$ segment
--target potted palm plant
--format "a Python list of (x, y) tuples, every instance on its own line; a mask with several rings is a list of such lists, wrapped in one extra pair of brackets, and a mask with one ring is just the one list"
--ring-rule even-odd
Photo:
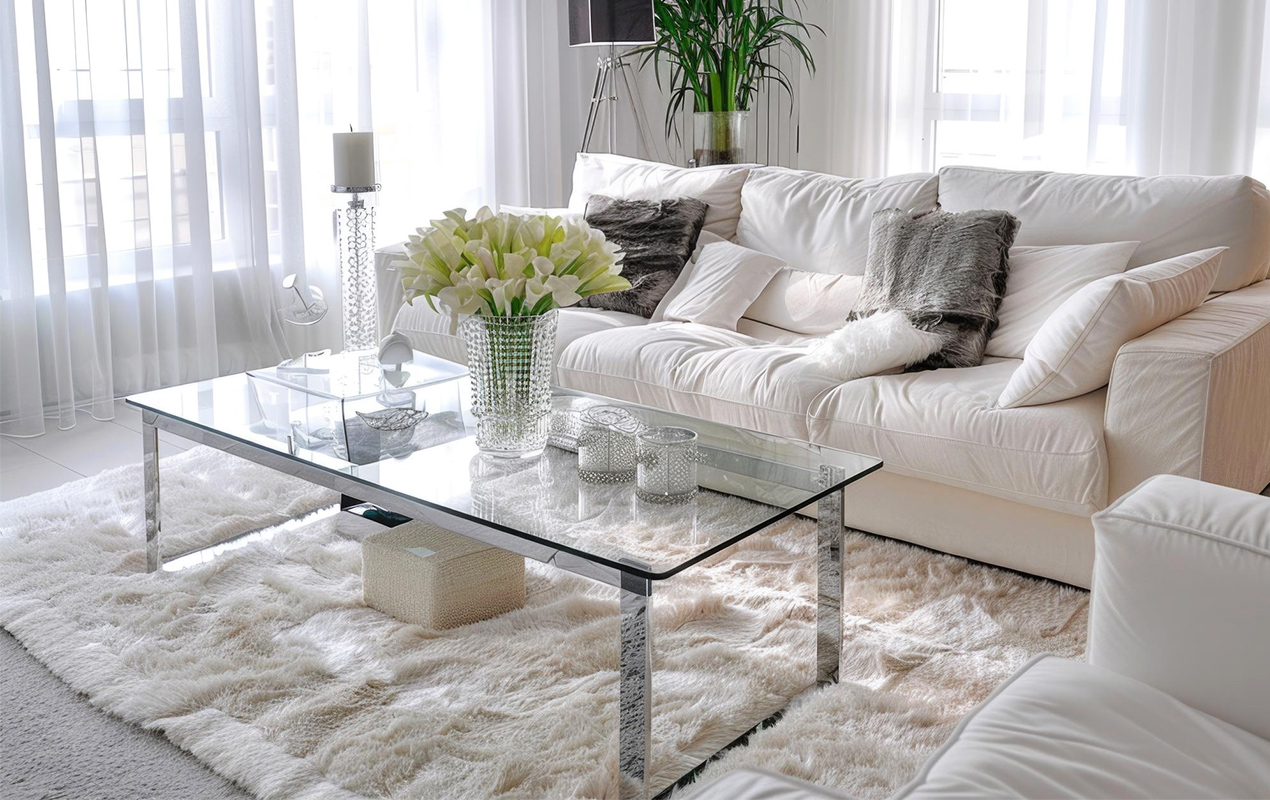
[(805, 40), (813, 30), (823, 33), (823, 29), (799, 20), (803, 0), (790, 0), (792, 14), (786, 11), (786, 0), (653, 0), (657, 28), (656, 40), (631, 51), (641, 55), (640, 68), (653, 63), (659, 86), (669, 90), (666, 114), (666, 136), (676, 130), (675, 119), (691, 96), (694, 113), (694, 159), (698, 165), (745, 162), (745, 128), (751, 104), (761, 84), (774, 82), (792, 96), (792, 87), (786, 72), (779, 64), (777, 48), (787, 44), (795, 57), (813, 74), (816, 64)]

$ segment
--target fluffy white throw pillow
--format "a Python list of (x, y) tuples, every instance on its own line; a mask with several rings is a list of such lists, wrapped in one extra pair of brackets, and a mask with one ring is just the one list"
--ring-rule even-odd
[(845, 381), (877, 374), (923, 361), (940, 348), (943, 342), (938, 334), (920, 330), (914, 327), (904, 312), (892, 309), (852, 321), (810, 346), (809, 355), (830, 372)]
[(1051, 315), (1026, 348), (1025, 357), (998, 399), (999, 408), (1041, 405), (1075, 397), (1098, 389), (1108, 384), (1116, 355), (1123, 345), (1196, 308), (1205, 300), (1218, 274), (1225, 246), (1186, 254), (1095, 281), (1079, 290)]

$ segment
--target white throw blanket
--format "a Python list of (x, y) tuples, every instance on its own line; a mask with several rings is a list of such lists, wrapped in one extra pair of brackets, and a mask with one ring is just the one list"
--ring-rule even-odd
[(916, 329), (903, 311), (891, 310), (847, 322), (843, 327), (812, 344), (808, 355), (844, 381), (877, 374), (923, 361), (942, 346), (942, 337), (937, 334)]

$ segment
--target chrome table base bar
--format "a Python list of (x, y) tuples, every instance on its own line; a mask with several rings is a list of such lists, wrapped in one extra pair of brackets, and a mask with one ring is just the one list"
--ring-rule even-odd
[[(619, 764), (620, 800), (647, 800), (649, 796), (652, 705), (652, 651), (651, 608), (653, 581), (461, 518), (332, 471), (305, 465), (278, 452), (246, 443), (208, 429), (143, 409), (142, 433), (147, 571), (154, 572), (162, 567), (160, 528), (160, 479), (158, 453), (159, 430), (163, 430), (351, 496), (409, 518), (430, 521), (461, 534), (514, 553), (617, 587), (620, 591)], [(819, 499), (817, 507), (817, 681), (823, 684), (837, 681), (842, 637), (842, 543), (844, 531), (842, 492), (837, 490)], [(843, 480), (843, 468), (824, 464), (819, 471), (823, 487)]]
[[(817, 508), (817, 682), (822, 685), (837, 682), (842, 644), (842, 615), (843, 581), (842, 545), (844, 536), (843, 491), (835, 491), (818, 500)], [(830, 486), (844, 479), (844, 470), (838, 466), (822, 465), (821, 470), (823, 486)]]

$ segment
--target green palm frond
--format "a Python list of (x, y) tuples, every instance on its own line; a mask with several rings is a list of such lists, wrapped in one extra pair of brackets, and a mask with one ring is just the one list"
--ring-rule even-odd
[(792, 84), (788, 75), (768, 52), (786, 45), (811, 75), (817, 67), (805, 39), (814, 32), (825, 33), (819, 26), (802, 22), (803, 0), (788, 0), (792, 13), (786, 13), (787, 0), (653, 0), (657, 31), (655, 42), (635, 48), (641, 69), (652, 63), (659, 87), (669, 91), (666, 114), (666, 136), (675, 131), (675, 121), (691, 95), (694, 111), (746, 111), (762, 85), (774, 84), (792, 95)]

